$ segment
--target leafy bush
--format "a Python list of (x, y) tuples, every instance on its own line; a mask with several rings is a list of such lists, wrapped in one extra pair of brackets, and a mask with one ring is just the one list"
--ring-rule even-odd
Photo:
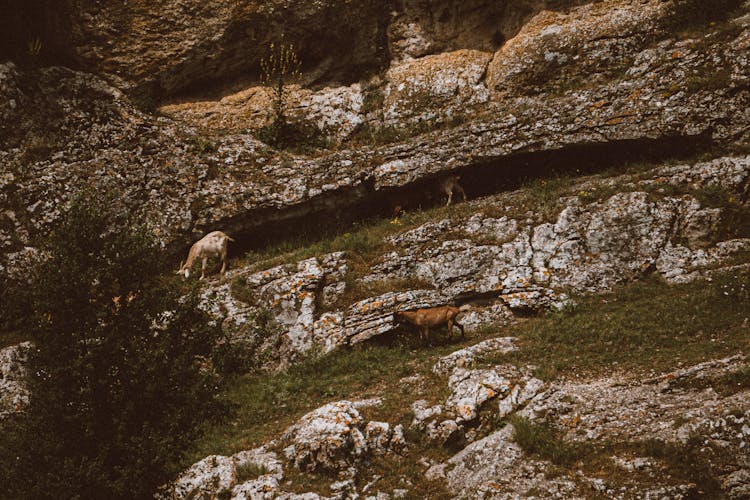
[(143, 226), (105, 209), (112, 201), (89, 195), (75, 201), (49, 238), (44, 261), (37, 268), (30, 288), (34, 311), (27, 325), (35, 346), (30, 355), (28, 377), (31, 399), (25, 414), (5, 423), (0, 443), (0, 482), (9, 498), (75, 497), (80, 498), (147, 498), (175, 472), (175, 466), (186, 446), (196, 438), (203, 423), (224, 416), (227, 407), (216, 399), (215, 381), (200, 370), (195, 358), (208, 353), (217, 333), (197, 307), (197, 289), (181, 289), (174, 282), (158, 276), (164, 268), (157, 243)]
[(278, 357), (282, 334), (282, 330), (268, 310), (260, 309), (254, 313), (250, 314), (246, 323), (235, 331), (228, 331), (212, 350), (212, 362), (218, 372), (224, 375), (240, 374), (249, 372), (256, 368), (262, 368), (267, 359)]

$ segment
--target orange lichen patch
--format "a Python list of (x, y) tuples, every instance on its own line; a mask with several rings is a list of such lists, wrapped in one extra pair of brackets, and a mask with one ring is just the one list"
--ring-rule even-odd
[(561, 422), (568, 427), (576, 427), (581, 421), (581, 417), (577, 414), (572, 417), (568, 418), (563, 418), (562, 417)]
[(487, 488), (488, 487), (495, 490), (500, 490), (501, 488), (501, 487), (498, 483), (494, 482), (488, 482), (487, 484)]
[(497, 393), (497, 392), (490, 388), (485, 388), (487, 393), (488, 398), (490, 398), (494, 397)]
[(678, 59), (682, 57), (682, 54), (679, 52), (681, 51), (675, 51), (671, 54), (671, 58), (674, 59)]
[(620, 116), (619, 117), (615, 117), (610, 119), (605, 122), (606, 125), (618, 125), (626, 122), (626, 117)]
[(590, 108), (597, 109), (597, 108), (601, 108), (610, 104), (611, 104), (611, 102), (607, 100), (599, 100), (591, 105)]

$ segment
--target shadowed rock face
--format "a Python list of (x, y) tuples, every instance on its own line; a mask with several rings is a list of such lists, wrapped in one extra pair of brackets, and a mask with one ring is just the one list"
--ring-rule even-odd
[(521, 2), (477, 0), (457, 3), (444, 0), (423, 0), (418, 2), (330, 0), (311, 2), (281, 0), (265, 1), (248, 0), (172, 1), (155, 3), (146, 1), (127, 2), (59, 1), (34, 0), (30, 1), (12, 1), (0, 25), (10, 56), (17, 60), (30, 61), (28, 43), (38, 38), (41, 42), (40, 59), (49, 63), (56, 59), (74, 63), (83, 69), (116, 77), (122, 86), (147, 99), (161, 99), (182, 91), (225, 86), (228, 81), (257, 78), (260, 60), (271, 42), (278, 41), (282, 34), (297, 47), (310, 81), (349, 83), (371, 76), (387, 66), (392, 58), (397, 60), (464, 48), (494, 51), (506, 40), (514, 36), (529, 17), (543, 8), (561, 9), (584, 2), (577, 0), (525, 0)]

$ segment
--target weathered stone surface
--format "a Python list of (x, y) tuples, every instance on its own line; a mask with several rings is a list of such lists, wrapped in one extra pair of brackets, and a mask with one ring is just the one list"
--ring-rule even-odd
[[(270, 451), (264, 446), (253, 450), (243, 451), (229, 457), (217, 455), (212, 455), (198, 462), (184, 472), (171, 484), (167, 487), (163, 497), (173, 499), (196, 498), (204, 499), (215, 498), (219, 495), (231, 493), (231, 498), (274, 498), (278, 491), (278, 481), (283, 478), (283, 472), (282, 465), (275, 453)], [(260, 477), (237, 485), (238, 469), (251, 464), (256, 468), (265, 471)]]
[[(261, 86), (254, 86), (224, 97), (217, 101), (204, 101), (166, 105), (159, 108), (161, 112), (172, 118), (203, 130), (221, 130), (225, 132), (240, 133), (251, 132), (271, 124), (275, 118), (273, 104), (273, 94), (269, 87)], [(364, 96), (360, 84), (354, 84), (350, 86), (330, 87), (315, 91), (291, 84), (286, 91), (288, 96), (287, 111), (289, 122), (304, 127), (317, 129), (323, 135), (342, 140), (348, 137), (365, 119), (363, 111)]]
[(456, 415), (456, 423), (468, 422), (478, 418), (480, 410), (485, 403), (491, 399), (500, 398), (499, 416), (504, 417), (536, 395), (545, 386), (539, 380), (511, 365), (498, 365), (493, 368), (480, 370), (468, 370), (464, 368), (455, 368), (447, 382), (452, 392), (445, 403), (445, 409)]
[(731, 500), (746, 498), (750, 497), (750, 472), (746, 469), (742, 469), (729, 474), (724, 480), (722, 484), (722, 488), (727, 494), (728, 498), (733, 499)]
[(424, 308), (445, 305), (448, 301), (443, 295), (436, 291), (426, 290), (415, 290), (404, 292), (392, 292), (360, 301), (350, 306), (338, 316), (331, 315), (323, 316), (320, 322), (315, 325), (321, 329), (316, 331), (316, 338), (334, 339), (339, 340), (343, 343), (356, 344), (392, 330), (396, 327), (393, 317), (393, 312), (400, 310)]
[(364, 406), (379, 404), (379, 401), (365, 401), (359, 402), (339, 401), (334, 403), (330, 403), (307, 414), (285, 431), (282, 441), (290, 443), (284, 450), (288, 461), (299, 469), (305, 471), (323, 471), (334, 472), (347, 470), (368, 456), (383, 454), (394, 449), (399, 449), (404, 445), (403, 432), (400, 428), (391, 430), (390, 425), (384, 422), (365, 422), (359, 411)]
[(239, 500), (271, 500), (279, 497), (280, 491), (279, 482), (274, 476), (264, 475), (256, 479), (244, 482), (234, 487), (231, 493), (231, 498)]
[[(542, 392), (529, 396), (527, 406), (518, 413), (532, 419), (542, 419), (561, 429), (567, 440), (587, 442), (635, 443), (650, 439), (679, 444), (700, 436), (703, 456), (714, 473), (723, 475), (722, 488), (728, 497), (742, 498), (748, 482), (746, 449), (750, 435), (747, 419), (750, 414), (750, 392), (743, 389), (723, 397), (700, 383), (746, 368), (746, 359), (739, 355), (695, 365), (645, 381), (624, 381), (618, 377), (584, 382), (555, 382)], [(428, 477), (445, 479), (451, 491), (459, 498), (510, 498), (533, 489), (542, 498), (567, 498), (588, 497), (591, 488), (608, 498), (624, 498), (632, 495), (642, 498), (686, 498), (696, 493), (696, 484), (678, 484), (672, 479), (662, 477), (665, 472), (656, 456), (648, 458), (614, 455), (611, 460), (629, 477), (622, 483), (614, 476), (604, 479), (587, 477), (582, 472), (575, 477), (563, 475), (550, 480), (545, 463), (525, 454), (513, 440), (513, 426), (506, 427), (468, 446), (445, 462), (429, 469)], [(659, 483), (652, 483), (657, 475)]]
[[(131, 211), (141, 213), (151, 220), (165, 242), (181, 245), (211, 226), (246, 235), (261, 226), (322, 209), (325, 200), (338, 205), (334, 194), (350, 193), (361, 201), (373, 190), (401, 186), (450, 170), (462, 169), (523, 153), (545, 152), (595, 144), (621, 144), (624, 140), (669, 141), (678, 138), (700, 138), (723, 144), (748, 142), (750, 65), (745, 45), (750, 32), (738, 18), (728, 22), (737, 29), (713, 32), (709, 25), (705, 37), (686, 40), (667, 38), (634, 55), (631, 69), (609, 82), (567, 91), (530, 97), (515, 94), (485, 105), (465, 123), (446, 130), (436, 130), (401, 143), (336, 151), (312, 158), (281, 156), (260, 146), (248, 135), (236, 134), (208, 140), (195, 136), (195, 132), (164, 118), (154, 118), (135, 109), (121, 92), (94, 76), (57, 68), (42, 69), (33, 78), (9, 64), (0, 73), (0, 95), (4, 114), (13, 125), (3, 128), (0, 162), (13, 177), (11, 186), (0, 186), (0, 203), (14, 213), (17, 221), (2, 225), (11, 245), (3, 249), (3, 255), (27, 246), (59, 216), (59, 208), (75, 194), (73, 187), (92, 184), (98, 189), (115, 189)], [(645, 16), (670, 15), (650, 1)], [(571, 34), (584, 14), (568, 15)], [(546, 35), (541, 32), (527, 36), (530, 47)], [(719, 81), (703, 79), (704, 74), (716, 74)], [(552, 77), (550, 85), (569, 83)], [(60, 110), (52, 116), (45, 111), (52, 108)]]
[(471, 444), (442, 464), (434, 466), (427, 471), (427, 478), (444, 478), (456, 498), (500, 498), (513, 497), (513, 491), (517, 495), (534, 489), (541, 492), (543, 498), (581, 498), (571, 477), (563, 476), (553, 479), (545, 479), (545, 464), (527, 458), (512, 438), (512, 425), (507, 427)]
[(212, 455), (195, 464), (189, 469), (181, 474), (173, 484), (171, 493), (174, 498), (211, 498), (220, 493), (231, 489), (236, 480), (236, 464), (231, 457)]
[(383, 115), (384, 123), (402, 125), (406, 123), (451, 118), (461, 115), (474, 106), (489, 101), (489, 91), (482, 80), (492, 55), (486, 52), (467, 50), (462, 50), (420, 58), (391, 67), (386, 74), (387, 83), (383, 91)]
[[(655, 171), (650, 178), (623, 186), (628, 192), (619, 193), (594, 203), (583, 204), (578, 197), (568, 197), (555, 222), (533, 225), (505, 216), (494, 218), (477, 214), (464, 221), (431, 222), (391, 239), (397, 250), (384, 256), (366, 279), (374, 281), (392, 278), (418, 277), (449, 296), (494, 293), (510, 308), (560, 307), (567, 298), (555, 290), (568, 289), (593, 292), (610, 289), (617, 284), (632, 280), (654, 269), (671, 281), (684, 282), (701, 276), (703, 270), (720, 265), (747, 249), (747, 239), (713, 242), (716, 226), (722, 218), (721, 210), (703, 207), (694, 197), (687, 195), (677, 198), (666, 196), (660, 198), (642, 189), (654, 190), (660, 184), (701, 189), (719, 185), (743, 198), (750, 173), (750, 157), (720, 159), (692, 166), (671, 167)], [(444, 239), (438, 235), (446, 232), (451, 235), (466, 234), (471, 239)], [(488, 236), (502, 244), (486, 244)]]
[(21, 411), (28, 403), (29, 394), (25, 386), (26, 368), (26, 363), (29, 351), (32, 347), (31, 341), (18, 344), (0, 349), (0, 420), (10, 414)]
[(631, 63), (632, 55), (646, 48), (647, 44), (660, 35), (674, 6), (681, 2), (643, 1), (621, 1), (617, 0), (591, 4), (574, 9), (569, 13), (549, 11), (543, 11), (530, 20), (513, 39), (509, 40), (496, 54), (487, 74), (488, 85), (495, 93), (537, 93), (548, 81), (556, 84), (585, 75), (586, 83), (602, 82), (612, 78), (616, 72), (627, 68)]
[[(270, 311), (277, 324), (281, 326), (287, 336), (293, 350), (299, 353), (304, 353), (312, 347), (314, 338), (314, 328), (316, 321), (316, 310), (319, 304), (324, 305), (333, 304), (345, 290), (344, 278), (347, 270), (347, 264), (342, 251), (298, 262), (296, 266), (278, 266), (261, 272), (250, 274), (244, 271), (235, 272), (230, 275), (241, 281), (252, 301), (252, 305)], [(333, 342), (328, 338), (320, 338), (322, 345)], [(225, 304), (237, 302), (232, 298), (220, 302)]]
[[(732, 435), (733, 427), (741, 431), (741, 420), (727, 414), (729, 408), (748, 409), (748, 391), (741, 392), (725, 397), (719, 395), (711, 389), (702, 391), (672, 391), (669, 387), (690, 387), (689, 380), (705, 377), (718, 370), (724, 374), (745, 364), (742, 358), (734, 357), (719, 363), (714, 362), (664, 376), (662, 384), (648, 383), (630, 387), (620, 386), (615, 387), (616, 380), (600, 380), (578, 384), (554, 384), (544, 393), (533, 399), (521, 413), (531, 417), (552, 419), (570, 423), (569, 437), (576, 439), (595, 439), (604, 438), (623, 441), (644, 439), (650, 437), (671, 441), (687, 439), (690, 433), (706, 427), (722, 431), (739, 450), (740, 443), (746, 439), (741, 432)], [(678, 426), (673, 426), (672, 421), (684, 422)]]
[[(693, 195), (673, 196), (660, 195), (660, 190), (695, 190), (720, 188), (743, 200), (750, 177), (750, 157), (727, 158), (701, 163), (660, 168), (640, 175), (585, 181), (569, 190), (579, 195), (561, 198), (561, 211), (554, 221), (536, 224), (533, 220), (507, 216), (493, 217), (481, 213), (430, 222), (388, 238), (395, 249), (376, 260), (364, 282), (416, 279), (430, 284), (436, 289), (391, 292), (320, 314), (318, 306), (335, 307), (346, 288), (347, 261), (342, 253), (334, 253), (250, 274), (243, 269), (231, 271), (229, 276), (243, 283), (250, 293), (251, 308), (231, 297), (229, 284), (213, 284), (215, 314), (231, 325), (240, 326), (259, 308), (268, 309), (283, 329), (290, 356), (305, 352), (314, 344), (328, 352), (342, 345), (358, 343), (395, 329), (392, 312), (451, 304), (455, 298), (494, 300), (489, 306), (472, 306), (463, 310), (459, 320), (471, 329), (508, 323), (513, 310), (559, 308), (567, 304), (567, 295), (559, 290), (582, 292), (602, 292), (655, 271), (675, 284), (691, 281), (734, 266), (735, 259), (750, 249), (750, 238), (716, 241), (716, 224), (722, 224), (725, 216), (721, 209), (703, 207)], [(625, 191), (585, 204), (581, 199), (599, 191), (609, 192), (616, 185)]]
[(436, 405), (430, 406), (427, 400), (419, 400), (412, 403), (412, 409), (414, 416), (411, 425), (413, 427), (422, 427), (425, 422), (434, 417), (441, 415), (443, 411), (442, 405)]
[(432, 371), (437, 374), (442, 375), (447, 375), (451, 373), (454, 368), (471, 368), (477, 357), (491, 353), (496, 353), (505, 354), (516, 350), (513, 337), (503, 337), (499, 338), (493, 338), (454, 352), (439, 359), (433, 367)]

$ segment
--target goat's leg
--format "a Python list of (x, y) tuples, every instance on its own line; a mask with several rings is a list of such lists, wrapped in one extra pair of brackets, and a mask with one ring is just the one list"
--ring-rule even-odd
[(464, 327), (456, 320), (454, 320), (455, 325), (460, 329), (461, 333), (461, 337), (462, 339), (466, 337), (465, 336)]
[(466, 195), (464, 190), (460, 185), (456, 184), (455, 187), (455, 188), (461, 195), (464, 202), (467, 200)]
[(449, 206), (450, 205), (452, 201), (453, 191), (452, 189), (448, 190), (447, 191), (448, 197), (447, 201), (446, 206)]
[(453, 326), (454, 320), (449, 318), (448, 320), (447, 318), (447, 325), (449, 340), (453, 340), (452, 339)]
[(207, 258), (205, 255), (202, 259), (202, 263), (200, 280), (203, 280), (205, 277), (205, 271), (207, 263)]
[(221, 269), (220, 274), (224, 275), (225, 274), (226, 266), (226, 254), (223, 254), (222, 257), (222, 265)]

